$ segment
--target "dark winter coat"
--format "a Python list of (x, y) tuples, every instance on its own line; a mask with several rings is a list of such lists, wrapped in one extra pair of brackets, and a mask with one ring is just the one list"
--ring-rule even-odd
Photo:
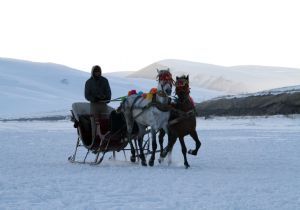
[(91, 78), (86, 81), (85, 86), (85, 99), (93, 103), (101, 101), (107, 101), (111, 100), (111, 91), (110, 86), (108, 81), (105, 77), (101, 76), (98, 78), (94, 77), (92, 71), (92, 75)]

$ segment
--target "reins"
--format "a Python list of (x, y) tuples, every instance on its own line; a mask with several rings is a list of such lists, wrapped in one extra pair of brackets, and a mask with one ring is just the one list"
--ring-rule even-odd
[(118, 97), (110, 100), (102, 100), (98, 102), (108, 103), (111, 102), (123, 101), (125, 97), (126, 98), (128, 96), (120, 96), (122, 97)]

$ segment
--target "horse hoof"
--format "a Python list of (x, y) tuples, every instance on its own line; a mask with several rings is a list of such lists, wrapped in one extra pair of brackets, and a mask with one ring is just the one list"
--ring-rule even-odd
[(163, 158), (159, 158), (158, 161), (161, 165), (164, 161), (164, 159)]
[(147, 165), (146, 161), (141, 161), (142, 166), (147, 166)]
[(188, 164), (189, 163), (185, 164), (185, 169), (187, 169), (191, 166)]
[(196, 156), (197, 155), (197, 151), (195, 150), (191, 150), (191, 148), (188, 152), (188, 154)]
[(136, 163), (136, 158), (133, 156), (131, 156), (130, 159), (130, 161), (134, 163), (135, 161)]
[(149, 166), (151, 166), (151, 168), (154, 164), (154, 160), (150, 159), (149, 162)]
[(167, 152), (164, 150), (161, 154), (160, 156), (163, 158), (165, 158), (167, 156)]

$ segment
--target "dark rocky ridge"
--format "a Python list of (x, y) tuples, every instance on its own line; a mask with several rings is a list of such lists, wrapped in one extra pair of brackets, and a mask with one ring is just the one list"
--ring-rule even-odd
[(206, 117), (213, 116), (253, 116), (272, 115), (276, 115), (283, 114), (281, 115), (296, 114), (300, 114), (300, 92), (295, 92), (291, 93), (272, 94), (262, 95), (254, 95), (246, 97), (242, 97), (224, 98), (209, 100), (195, 105), (198, 116), (202, 116)]
[(58, 116), (49, 116), (33, 117), (28, 117), (18, 118), (4, 119), (0, 119), (0, 122), (3, 122), (18, 121), (22, 122), (27, 121), (51, 121), (66, 120), (70, 119), (70, 116), (56, 115)]

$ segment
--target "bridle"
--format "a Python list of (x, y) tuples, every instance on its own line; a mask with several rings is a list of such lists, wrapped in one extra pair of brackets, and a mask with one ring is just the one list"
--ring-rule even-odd
[(167, 70), (163, 70), (163, 72), (158, 74), (157, 79), (160, 83), (161, 81), (165, 83), (170, 83), (168, 84), (174, 85), (175, 83), (175, 82), (172, 77), (172, 74)]
[(175, 85), (175, 91), (176, 95), (179, 95), (179, 93), (183, 93), (182, 92), (186, 94), (187, 96), (190, 92), (189, 81), (186, 79), (180, 78), (176, 80)]
[(161, 86), (161, 90), (157, 92), (158, 95), (162, 97), (169, 97), (168, 94), (166, 94), (163, 87), (167, 84), (169, 84), (172, 90), (172, 86), (176, 83), (175, 82), (172, 77), (172, 74), (167, 70), (162, 70), (162, 72), (158, 74), (157, 79), (157, 80)]

